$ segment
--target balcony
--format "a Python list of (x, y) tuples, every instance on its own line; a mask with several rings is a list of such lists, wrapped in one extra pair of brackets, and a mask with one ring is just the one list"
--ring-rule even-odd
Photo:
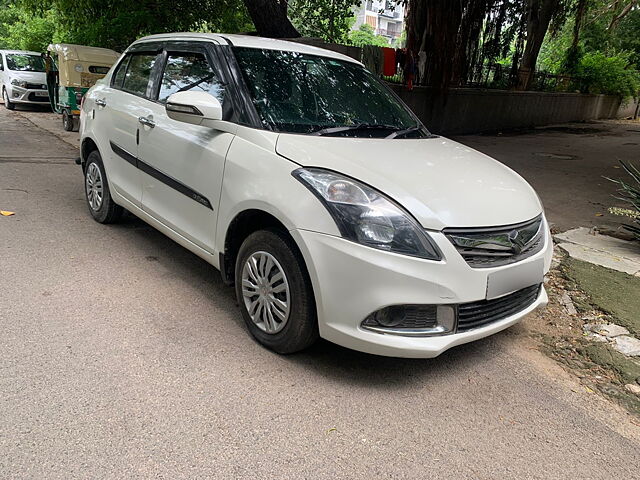
[(393, 29), (385, 29), (380, 28), (376, 29), (376, 34), (379, 35), (392, 38), (398, 38), (401, 34), (401, 32)]

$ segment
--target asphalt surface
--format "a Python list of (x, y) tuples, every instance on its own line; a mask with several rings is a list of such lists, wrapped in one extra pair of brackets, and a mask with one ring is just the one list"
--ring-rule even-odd
[(483, 152), (504, 163), (527, 179), (536, 190), (544, 203), (547, 217), (554, 225), (555, 231), (563, 231), (578, 227), (602, 227), (617, 231), (626, 219), (608, 213), (608, 207), (626, 205), (613, 197), (620, 186), (606, 179), (631, 179), (621, 167), (620, 161), (637, 164), (640, 148), (640, 121), (598, 121), (558, 125), (515, 131), (457, 137), (456, 140)]
[(365, 355), (322, 342), (306, 353), (283, 357), (257, 346), (246, 332), (231, 289), (222, 285), (217, 270), (133, 217), (116, 226), (100, 226), (90, 218), (83, 196), (81, 171), (73, 162), (77, 150), (52, 134), (34, 126), (24, 115), (0, 108), (0, 209), (17, 213), (0, 221), (0, 479), (190, 478), (582, 478), (639, 478), (640, 432), (633, 419), (598, 396), (586, 392), (580, 384), (535, 349), (521, 325), (482, 341), (458, 347), (433, 360), (400, 360)]

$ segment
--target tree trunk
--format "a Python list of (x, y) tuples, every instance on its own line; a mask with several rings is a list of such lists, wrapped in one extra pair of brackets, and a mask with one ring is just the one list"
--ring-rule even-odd
[(257, 31), (258, 35), (265, 37), (276, 38), (293, 38), (300, 37), (299, 33), (290, 21), (287, 15), (287, 0), (244, 0), (244, 3)]
[(558, 0), (528, 0), (527, 5), (527, 40), (518, 74), (517, 90), (527, 90), (531, 87), (532, 83), (538, 56), (544, 39), (553, 15), (558, 7)]

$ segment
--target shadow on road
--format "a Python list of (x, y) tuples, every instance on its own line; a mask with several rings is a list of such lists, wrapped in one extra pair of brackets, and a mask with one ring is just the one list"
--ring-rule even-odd
[[(409, 359), (382, 357), (363, 353), (344, 348), (321, 339), (311, 348), (301, 353), (280, 357), (293, 367), (315, 372), (319, 377), (328, 377), (340, 383), (387, 389), (408, 386), (415, 384), (424, 385), (425, 378), (446, 378), (461, 371), (473, 371), (475, 365), (488, 361), (501, 350), (497, 344), (503, 335), (496, 336), (456, 347), (433, 359)], [(239, 328), (238, 334), (249, 335), (236, 302), (234, 289), (223, 284), (218, 270), (131, 214), (127, 214), (121, 223), (108, 227), (123, 231), (132, 231), (138, 238), (134, 242), (149, 261), (158, 262), (173, 274), (187, 281), (212, 303), (211, 308), (223, 309)], [(256, 342), (255, 349), (263, 349)], [(207, 329), (214, 336), (216, 331)], [(157, 251), (159, 255), (148, 255)]]

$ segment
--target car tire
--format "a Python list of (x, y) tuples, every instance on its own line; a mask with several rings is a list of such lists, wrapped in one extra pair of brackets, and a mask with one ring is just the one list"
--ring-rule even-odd
[(103, 163), (100, 155), (98, 151), (94, 150), (88, 155), (84, 171), (85, 183), (85, 197), (90, 212), (93, 218), (98, 222), (104, 224), (115, 223), (120, 219), (123, 213), (124, 209), (115, 203), (110, 195), (110, 191)]
[(73, 116), (69, 114), (68, 110), (64, 109), (62, 115), (63, 129), (70, 132), (74, 130), (74, 121)]
[(315, 303), (312, 286), (303, 258), (297, 247), (288, 235), (277, 230), (260, 230), (249, 235), (241, 246), (236, 260), (235, 277), (236, 294), (247, 328), (255, 339), (264, 346), (280, 354), (288, 354), (300, 351), (312, 345), (319, 337)]
[(2, 93), (3, 100), (5, 107), (9, 110), (14, 110), (15, 108), (15, 104), (10, 101), (8, 97), (8, 95), (5, 88), (3, 88)]

